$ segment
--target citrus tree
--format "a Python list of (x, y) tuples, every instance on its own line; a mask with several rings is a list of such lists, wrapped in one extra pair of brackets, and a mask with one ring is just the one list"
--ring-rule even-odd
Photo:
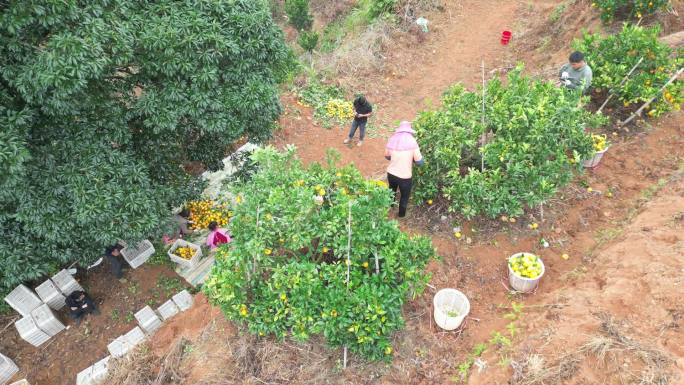
[(461, 84), (450, 88), (443, 97), (443, 105), (440, 110), (421, 113), (415, 123), (419, 143), (426, 161), (425, 166), (418, 169), (416, 178), (417, 188), (415, 196), (420, 200), (429, 200), (442, 196), (447, 202), (451, 211), (459, 212), (468, 217), (483, 214), (493, 217), (501, 214), (520, 215), (526, 206), (535, 206), (550, 198), (559, 188), (570, 181), (574, 172), (580, 169), (581, 161), (593, 151), (591, 137), (584, 130), (590, 126), (602, 124), (606, 119), (588, 112), (580, 106), (578, 93), (557, 87), (553, 83), (530, 79), (522, 75), (522, 66), (510, 73), (506, 82), (496, 78), (486, 85), (486, 119), (482, 125), (482, 92), (468, 92)]
[(229, 145), (241, 137), (267, 138), (280, 110), (277, 82), (286, 72), (290, 54), (265, 2), (249, 0), (220, 1), (34, 0), (0, 2), (0, 159), (3, 164), (0, 173), (0, 294), (19, 283), (36, 279), (70, 261), (93, 261), (116, 239), (137, 240), (161, 232), (170, 215), (169, 210), (202, 190), (199, 181), (185, 172), (182, 165), (193, 160), (213, 169), (221, 166)]
[[(661, 30), (657, 26), (651, 28), (629, 25), (624, 25), (619, 34), (604, 36), (586, 33), (572, 43), (574, 48), (585, 52), (587, 63), (591, 66), (594, 75), (593, 86), (603, 91), (602, 95), (612, 91), (617, 97), (613, 99), (619, 108), (632, 109), (656, 96), (657, 100), (651, 104), (647, 116), (655, 117), (673, 109), (679, 110), (684, 99), (684, 83), (676, 81), (670, 85), (660, 95), (660, 89), (676, 71), (684, 65), (684, 56), (680, 54), (673, 55), (673, 49), (657, 40)], [(621, 85), (624, 78), (640, 59), (644, 59), (625, 83)]]
[(591, 6), (598, 8), (601, 13), (601, 19), (605, 22), (612, 21), (617, 15), (621, 14), (631, 18), (641, 18), (646, 15), (652, 14), (659, 10), (664, 9), (670, 6), (670, 0), (594, 0)]
[(330, 346), (347, 346), (350, 350), (370, 359), (389, 359), (392, 355), (391, 334), (404, 326), (401, 309), (407, 298), (422, 291), (429, 277), (422, 270), (435, 253), (428, 238), (408, 236), (399, 230), (396, 222), (386, 219), (393, 198), (384, 182), (365, 180), (357, 169), (352, 166), (337, 168), (331, 159), (326, 167), (316, 164), (306, 169), (295, 157), (293, 148), (281, 153), (269, 147), (253, 154), (259, 169), (249, 182), (234, 185), (234, 217), (230, 226), (233, 242), (219, 248), (212, 273), (205, 285), (205, 291), (214, 304), (218, 304), (229, 319), (245, 323), (251, 333), (304, 340), (315, 334), (324, 335)]

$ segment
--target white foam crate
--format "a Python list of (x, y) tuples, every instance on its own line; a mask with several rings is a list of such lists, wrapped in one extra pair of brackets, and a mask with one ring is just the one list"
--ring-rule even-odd
[(112, 356), (108, 356), (103, 359), (99, 361), (91, 366), (78, 373), (76, 381), (77, 385), (91, 385), (100, 384), (106, 377), (108, 370), (108, 362)]
[(180, 312), (178, 307), (172, 299), (170, 299), (159, 307), (157, 310), (163, 321), (165, 321), (171, 318)]
[(127, 333), (125, 335), (126, 340), (132, 345), (135, 346), (143, 341), (146, 337), (144, 333), (140, 327), (136, 326), (131, 330)]
[(119, 336), (107, 346), (107, 348), (112, 357), (118, 358), (122, 357), (130, 350), (132, 346), (126, 340), (125, 336)]
[(105, 378), (109, 368), (109, 361), (111, 358), (111, 356), (107, 356), (96, 363), (92, 367), (92, 376), (96, 381), (100, 381)]
[(24, 379), (14, 382), (11, 384), (9, 385), (30, 385), (28, 381), (25, 379)]
[(155, 252), (154, 246), (152, 244), (149, 240), (144, 240), (135, 246), (128, 246), (122, 249), (121, 253), (123, 257), (129, 264), (134, 269), (140, 266), (146, 262)]
[(136, 313), (135, 312), (135, 317), (138, 322), (139, 326), (148, 334), (152, 334), (162, 325), (162, 321), (159, 317), (150, 306), (146, 306)]
[(42, 301), (50, 306), (53, 310), (59, 310), (65, 306), (65, 297), (55, 284), (49, 279), (34, 289)]
[(76, 291), (84, 291), (81, 286), (67, 270), (62, 270), (52, 277), (52, 280), (59, 290), (66, 296), (67, 296)]
[(172, 299), (178, 307), (180, 311), (184, 311), (189, 309), (193, 303), (193, 296), (186, 290), (183, 290), (172, 297)]
[(140, 327), (137, 326), (127, 333), (118, 337), (111, 343), (107, 347), (112, 357), (118, 358), (123, 356), (145, 339), (145, 335)]
[[(173, 244), (167, 253), (171, 260), (176, 263), (185, 268), (191, 268), (195, 267), (201, 258), (202, 254), (201, 248), (199, 245), (186, 241), (182, 239), (177, 239)], [(182, 247), (189, 247), (195, 250), (193, 257), (189, 260), (183, 258), (175, 254), (174, 253), (176, 249)]]
[(19, 285), (3, 299), (8, 303), (8, 304), (24, 317), (29, 316), (32, 310), (33, 310), (42, 304), (41, 299), (30, 289), (24, 285)]
[(51, 337), (57, 334), (65, 329), (65, 325), (60, 322), (56, 317), (47, 304), (43, 304), (37, 308), (32, 311), (31, 315), (34, 321), (38, 328), (46, 333)]
[(19, 370), (15, 363), (12, 360), (0, 353), (0, 384), (4, 384), (12, 378)]
[(92, 383), (92, 366), (90, 366), (78, 373), (76, 379), (76, 384), (79, 385), (91, 385)]
[(38, 327), (32, 317), (29, 315), (28, 317), (24, 317), (14, 323), (21, 338), (28, 342), (32, 345), (37, 347), (41, 345), (50, 339), (49, 335), (40, 329)]

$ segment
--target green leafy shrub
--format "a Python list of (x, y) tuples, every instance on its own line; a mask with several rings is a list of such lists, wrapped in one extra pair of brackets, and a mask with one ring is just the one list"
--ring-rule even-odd
[(313, 17), (310, 12), (309, 7), (309, 0), (285, 0), (284, 8), (289, 20), (290, 24), (300, 31), (306, 30), (310, 30), (313, 24)]
[(265, 2), (249, 0), (219, 1), (116, 1), (35, 1), (29, 2), (1, 2), (0, 13), (0, 158), (3, 164), (0, 170), (0, 294), (23, 282), (38, 279), (73, 261), (88, 263), (99, 257), (107, 246), (119, 239), (131, 241), (160, 235), (171, 218), (169, 210), (203, 190), (202, 181), (185, 172), (182, 166), (195, 161), (211, 169), (219, 168), (231, 144), (240, 138), (267, 139), (280, 112), (278, 81), (284, 78), (292, 61), (281, 31), (273, 22)]
[[(271, 147), (255, 152), (254, 159), (259, 165), (258, 171), (249, 182), (232, 187), (236, 202), (231, 230), (234, 241), (220, 248), (215, 256), (217, 260), (204, 289), (213, 303), (218, 304), (229, 319), (244, 322), (250, 331), (261, 336), (272, 334), (280, 338), (290, 336), (301, 341), (315, 334), (323, 335), (331, 346), (348, 346), (350, 350), (370, 359), (389, 359), (392, 355), (391, 334), (405, 325), (401, 313), (402, 305), (410, 294), (416, 295), (423, 290), (429, 277), (422, 271), (434, 254), (430, 239), (423, 237), (410, 237), (400, 231), (396, 222), (387, 220), (388, 211), (392, 201), (390, 191), (383, 182), (365, 180), (353, 165), (338, 169), (330, 159), (327, 167), (315, 164), (306, 169), (295, 157), (293, 148), (282, 154)], [(349, 279), (347, 283), (347, 260), (349, 256)]]
[(302, 49), (303, 49), (307, 52), (311, 52), (317, 47), (319, 39), (319, 33), (312, 31), (306, 31), (299, 34), (298, 43)]
[(335, 86), (322, 84), (317, 78), (310, 77), (306, 85), (295, 90), (301, 104), (304, 106), (313, 108), (314, 112), (314, 117), (321, 122), (324, 127), (329, 128), (334, 124), (344, 124), (349, 123), (353, 115), (342, 120), (343, 114), (331, 114), (329, 109), (331, 102), (342, 101), (346, 99), (343, 91), (339, 88)]
[[(485, 127), (481, 123), (482, 94), (467, 91), (460, 84), (448, 90), (443, 97), (443, 106), (440, 110), (421, 113), (415, 124), (418, 140), (426, 162), (425, 166), (418, 169), (416, 179), (417, 185), (416, 198), (420, 200), (434, 199), (439, 195), (449, 201), (450, 209), (468, 217), (483, 214), (493, 217), (501, 214), (520, 215), (525, 206), (535, 206), (545, 201), (573, 177), (573, 172), (580, 169), (580, 161), (592, 152), (591, 136), (583, 132), (587, 126), (604, 123), (605, 118), (589, 113), (578, 105), (579, 94), (557, 87), (549, 82), (538, 81), (522, 76), (520, 67), (509, 74), (506, 84), (498, 78), (487, 83), (486, 114)], [(490, 132), (486, 145), (480, 146), (479, 140), (484, 132)], [(484, 171), (479, 170), (484, 156)]]
[(641, 18), (642, 16), (654, 13), (658, 10), (667, 8), (670, 4), (670, 0), (593, 0), (592, 7), (598, 8), (601, 13), (601, 19), (606, 22), (612, 21), (617, 15), (625, 15), (631, 18)]
[[(575, 40), (573, 44), (574, 48), (585, 52), (587, 63), (591, 66), (594, 75), (593, 86), (604, 91), (603, 93), (612, 92), (617, 96), (614, 100), (619, 107), (630, 108), (634, 105), (648, 101), (655, 96), (659, 97), (649, 108), (648, 115), (654, 117), (673, 109), (679, 109), (684, 99), (684, 87), (682, 81), (675, 81), (659, 96), (660, 89), (668, 80), (684, 63), (684, 56), (678, 55), (673, 59), (671, 47), (658, 41), (660, 31), (659, 27), (648, 28), (630, 25), (624, 25), (620, 33), (603, 37), (597, 34), (585, 33), (582, 39)], [(640, 58), (644, 59), (623, 86), (619, 85)]]
[(386, 13), (391, 13), (399, 0), (369, 0), (370, 4), (369, 5), (369, 13), (372, 18), (374, 18)]

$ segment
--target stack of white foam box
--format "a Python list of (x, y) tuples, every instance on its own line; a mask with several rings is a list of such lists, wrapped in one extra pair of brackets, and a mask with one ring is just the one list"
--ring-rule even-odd
[(47, 304), (43, 304), (37, 308), (32, 311), (31, 315), (35, 323), (39, 329), (43, 331), (51, 337), (57, 334), (65, 329), (65, 327), (55, 316)]
[(192, 306), (193, 302), (193, 298), (191, 294), (187, 290), (183, 290), (172, 297), (173, 302), (177, 305), (180, 311), (186, 311)]
[(72, 293), (76, 291), (84, 291), (80, 284), (75, 280), (68, 270), (62, 270), (52, 277), (53, 282), (59, 290), (64, 296), (68, 296)]
[(1, 354), (0, 355), (0, 384), (5, 384), (19, 371), (18, 368), (11, 359)]
[(163, 321), (167, 320), (179, 313), (179, 309), (175, 302), (171, 299), (170, 299), (160, 306), (157, 310)]
[(117, 338), (111, 343), (108, 346), (108, 350), (112, 357), (118, 358), (123, 356), (140, 343), (145, 339), (145, 335), (140, 327), (137, 326), (127, 333)]
[(148, 260), (155, 252), (154, 246), (152, 244), (149, 240), (144, 240), (135, 246), (128, 246), (124, 247), (121, 251), (122, 256), (129, 264), (134, 269), (140, 266)]
[(30, 289), (24, 285), (19, 285), (11, 292), (6, 296), (4, 300), (21, 315), (25, 317), (29, 317), (33, 310), (42, 304), (42, 302), (38, 296)]
[(33, 319), (30, 315), (15, 322), (15, 326), (21, 338), (23, 339), (32, 345), (38, 347), (50, 339), (50, 335), (45, 332), (39, 328)]
[(162, 325), (162, 321), (152, 308), (149, 306), (145, 306), (145, 307), (136, 313), (135, 312), (135, 317), (137, 320), (139, 325), (148, 335), (153, 333)]
[(35, 289), (42, 302), (46, 303), (49, 307), (55, 310), (59, 310), (65, 306), (65, 296), (54, 283), (49, 279), (40, 285)]
[(34, 346), (38, 347), (44, 343), (51, 337), (65, 329), (64, 325), (57, 319), (50, 309), (48, 305), (43, 303), (39, 297), (31, 290), (24, 285), (20, 285), (15, 289), (4, 300), (24, 317), (14, 323), (20, 336), (25, 340)]
[(76, 381), (77, 385), (93, 385), (98, 384), (103, 381), (106, 377), (108, 370), (108, 366), (111, 356), (108, 356), (103, 359), (99, 361), (91, 366), (78, 373)]

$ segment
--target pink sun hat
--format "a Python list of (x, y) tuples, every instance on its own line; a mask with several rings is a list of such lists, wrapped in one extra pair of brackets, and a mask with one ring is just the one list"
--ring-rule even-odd
[(408, 121), (402, 121), (399, 126), (395, 132), (398, 133), (407, 132), (412, 134), (416, 134), (412, 127), (412, 123)]
[(389, 140), (386, 147), (388, 150), (399, 151), (405, 151), (414, 150), (418, 148), (418, 144), (414, 136), (415, 132), (412, 128), (411, 122), (406, 121), (402, 121), (399, 126)]

